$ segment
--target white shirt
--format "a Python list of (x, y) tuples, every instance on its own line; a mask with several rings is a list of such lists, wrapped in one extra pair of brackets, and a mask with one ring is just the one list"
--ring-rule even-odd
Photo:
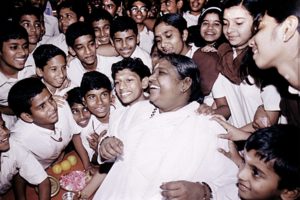
[(194, 53), (200, 48), (194, 45), (195, 44), (190, 44), (191, 46), (190, 50), (184, 55), (190, 58), (192, 58), (194, 54)]
[(187, 11), (183, 13), (183, 17), (187, 22), (187, 27), (194, 26), (192, 25), (197, 25), (198, 23), (198, 19), (200, 16), (200, 14), (195, 16), (196, 15), (193, 15), (189, 12), (191, 11)]
[[(8, 94), (11, 88), (16, 82), (25, 78), (27, 78), (35, 74), (35, 67), (31, 66), (25, 66), (22, 70), (18, 72), (18, 77), (16, 78), (9, 78), (5, 76), (1, 71), (0, 74), (0, 105), (7, 106), (8, 106), (7, 97), (8, 99)], [(7, 115), (2, 113), (3, 120), (6, 122), (6, 126), (9, 130), (12, 127), (16, 120), (16, 117), (11, 115)]]
[[(220, 73), (212, 88), (212, 94), (214, 98), (226, 97), (231, 113), (230, 122), (235, 126), (239, 128), (253, 121), (255, 113), (259, 105), (264, 105), (264, 109), (268, 111), (280, 111), (279, 105), (281, 98), (274, 85), (270, 85), (266, 86), (262, 90), (254, 84), (250, 85), (244, 80), (240, 85), (234, 84), (228, 79)], [(254, 81), (252, 77), (248, 76), (248, 79), (252, 82)]]
[(129, 57), (134, 58), (140, 58), (147, 67), (148, 65), (148, 67), (152, 73), (152, 61), (149, 53), (140, 47), (138, 46), (136, 46), (136, 48), (132, 55)]
[[(214, 199), (237, 199), (237, 192), (236, 181), (237, 167), (227, 158), (217, 151), (218, 146), (228, 150), (228, 142), (217, 137), (216, 135), (225, 131), (220, 125), (213, 121), (208, 116), (198, 115), (195, 111), (199, 107), (198, 103), (194, 102), (176, 111), (159, 114), (158, 112), (150, 119), (152, 112), (144, 112), (143, 107), (145, 103), (138, 102), (132, 106), (138, 106), (137, 111), (146, 119), (138, 123), (132, 121), (132, 125), (123, 135), (124, 150), (122, 156), (118, 157), (113, 166), (93, 198), (98, 199), (114, 200), (118, 199), (127, 200), (147, 200), (162, 199), (160, 185), (164, 182), (182, 180), (193, 181), (191, 182), (202, 181), (208, 183), (212, 190)], [(227, 187), (227, 190), (222, 190), (223, 187)]]
[(0, 194), (4, 193), (11, 187), (11, 183), (14, 175), (15, 175), (19, 172), (22, 177), (30, 183), (34, 185), (38, 185), (39, 184), (46, 179), (48, 175), (40, 164), (30, 152), (26, 151), (23, 147), (19, 145), (12, 139), (10, 139), (10, 149), (7, 151), (0, 154), (1, 163), (0, 184)]
[(147, 29), (147, 28), (145, 25), (143, 29), (140, 33), (139, 31), (140, 41), (139, 46), (150, 54), (152, 46), (153, 46), (154, 39), (154, 35), (152, 31)]
[[(74, 134), (80, 134), (81, 129), (76, 123), (73, 118), (72, 113), (66, 101), (62, 107), (58, 107), (58, 121), (55, 125), (55, 131), (44, 128), (37, 125), (33, 123), (27, 123), (20, 119), (16, 122), (15, 126), (11, 130), (11, 137), (19, 143), (25, 148), (33, 153), (36, 158), (42, 165), (45, 169), (49, 167), (59, 156), (64, 149), (69, 143), (71, 141)], [(62, 141), (58, 141), (61, 136)]]
[[(78, 58), (74, 58), (70, 63), (68, 67), (67, 68), (67, 75), (68, 77), (75, 85), (80, 86), (81, 81), (83, 76), (87, 71), (83, 66)], [(111, 81), (112, 82), (111, 72), (111, 68), (112, 64), (121, 60), (123, 58), (119, 57), (109, 57), (97, 55), (97, 66), (96, 71), (100, 72), (106, 75)]]
[(59, 35), (55, 35), (55, 36), (49, 38), (45, 43), (46, 44), (52, 44), (64, 51), (66, 55), (70, 54), (68, 52), (68, 47), (66, 41), (65, 34), (61, 33)]

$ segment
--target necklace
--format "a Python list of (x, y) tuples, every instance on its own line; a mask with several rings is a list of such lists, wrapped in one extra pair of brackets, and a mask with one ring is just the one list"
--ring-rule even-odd
[[(51, 138), (52, 139), (57, 142), (62, 142), (62, 131), (59, 131), (59, 138), (57, 139), (52, 136), (50, 136)], [(57, 132), (55, 128), (54, 133), (55, 137)]]
[(156, 107), (155, 107), (152, 112), (150, 116), (150, 119), (153, 118), (154, 114), (155, 115), (158, 108)]

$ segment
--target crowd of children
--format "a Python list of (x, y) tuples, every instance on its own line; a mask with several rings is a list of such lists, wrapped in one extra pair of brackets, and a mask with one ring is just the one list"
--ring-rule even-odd
[[(26, 199), (26, 185), (30, 184), (38, 186), (39, 199), (50, 199), (50, 182), (47, 177), (46, 169), (62, 159), (67, 146), (74, 149), (80, 158), (85, 170), (94, 175), (85, 188), (76, 194), (78, 199), (138, 200), (142, 199), (219, 200), (231, 199), (256, 200), (296, 200), (300, 199), (300, 16), (300, 0), (159, 0), (60, 0), (19, 0), (0, 6), (7, 11), (0, 14), (0, 200), (12, 187), (16, 199)], [(53, 12), (45, 8), (52, 5)]]

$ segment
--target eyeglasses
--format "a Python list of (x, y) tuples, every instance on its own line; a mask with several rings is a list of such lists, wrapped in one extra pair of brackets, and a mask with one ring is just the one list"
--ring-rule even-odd
[(139, 8), (135, 6), (130, 9), (132, 13), (137, 13), (139, 11), (143, 13), (144, 13), (148, 12), (148, 8), (144, 7), (141, 7)]

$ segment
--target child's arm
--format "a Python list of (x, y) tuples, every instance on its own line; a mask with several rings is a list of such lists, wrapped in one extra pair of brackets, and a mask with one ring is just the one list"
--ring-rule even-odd
[(38, 185), (39, 196), (39, 200), (48, 200), (48, 199), (50, 200), (51, 198), (51, 187), (50, 182), (48, 178), (48, 177)]
[(90, 163), (88, 155), (82, 143), (82, 141), (80, 137), (80, 134), (74, 134), (72, 140), (75, 148), (77, 152), (78, 153), (81, 160), (86, 171), (87, 170), (90, 168)]
[(2, 113), (8, 115), (14, 115), (14, 114), (11, 108), (7, 107), (9, 106), (0, 105), (0, 113)]
[(106, 175), (107, 174), (100, 174), (99, 171), (96, 173), (95, 173), (90, 181), (85, 187), (82, 191), (80, 191), (79, 195), (79, 199), (89, 199), (95, 192), (100, 186), (104, 179)]

